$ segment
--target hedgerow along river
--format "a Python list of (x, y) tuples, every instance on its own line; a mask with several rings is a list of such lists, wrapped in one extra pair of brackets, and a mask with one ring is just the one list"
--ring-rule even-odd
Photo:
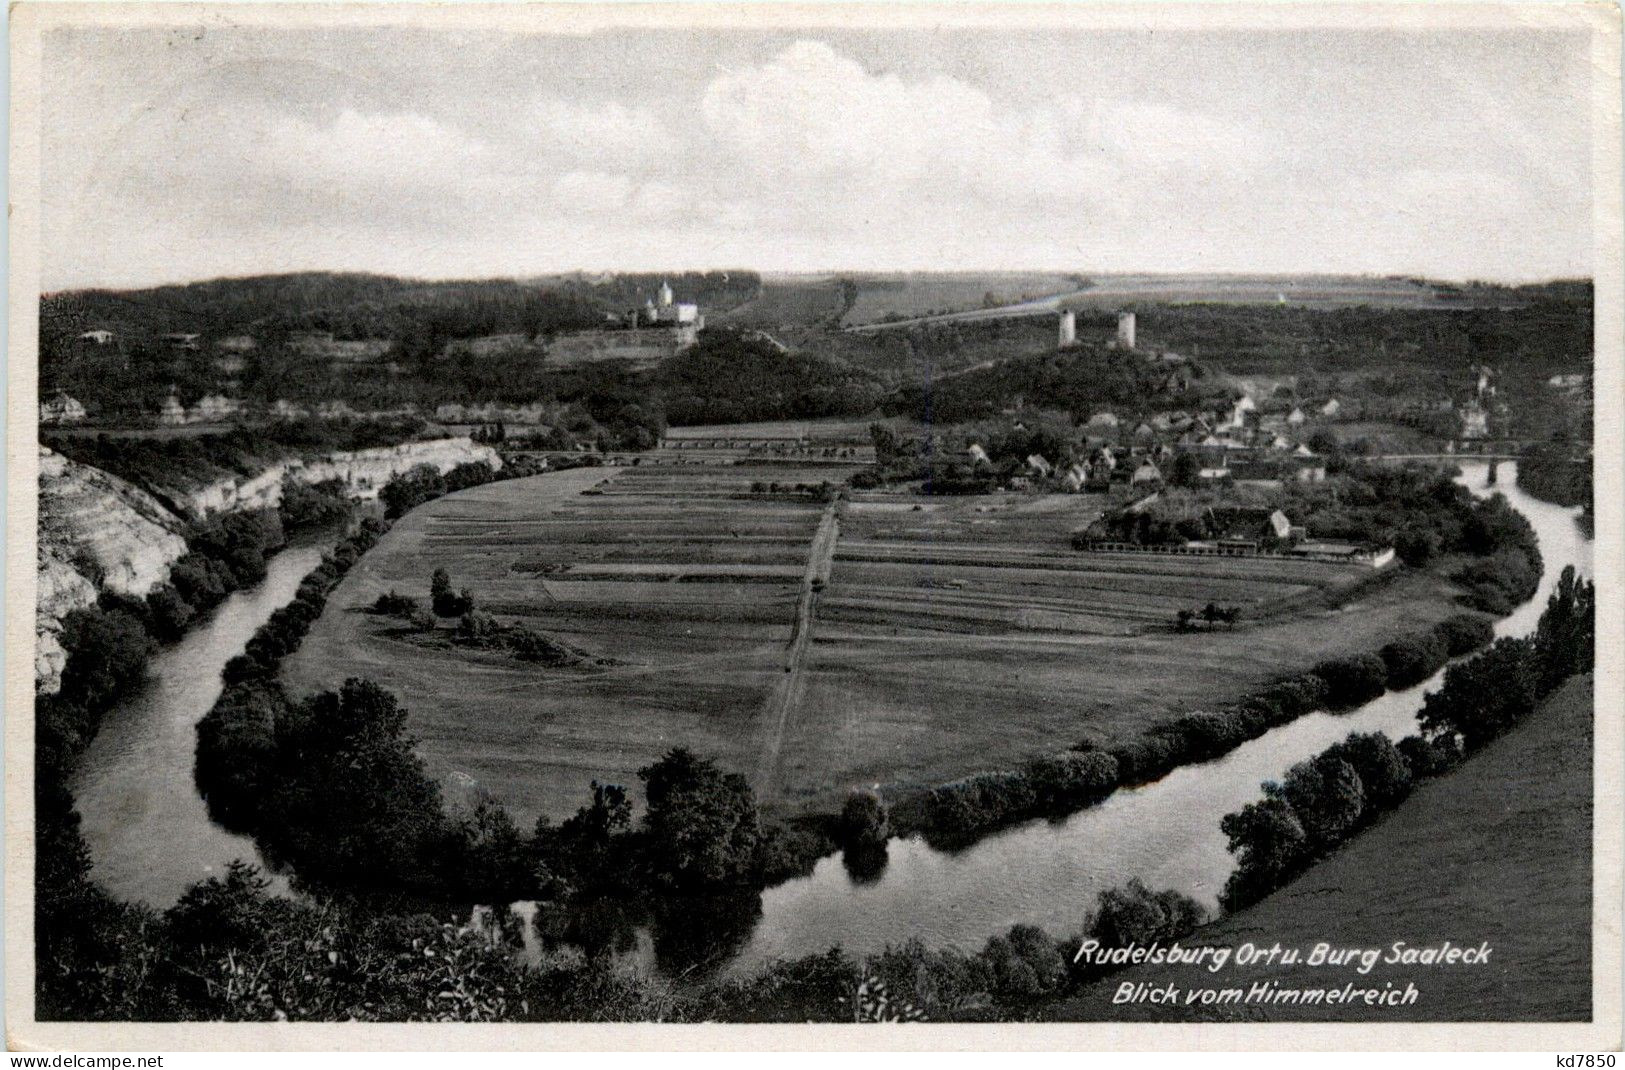
[[(838, 854), (820, 860), (812, 873), (762, 892), (759, 915), (726, 967), (735, 974), (747, 973), (776, 958), (804, 956), (839, 945), (857, 957), (915, 938), (932, 947), (974, 949), (1016, 923), (1035, 924), (1057, 936), (1077, 932), (1100, 891), (1138, 877), (1153, 888), (1175, 888), (1212, 906), (1234, 865), (1218, 826), (1221, 816), (1258, 797), (1260, 784), (1353, 732), (1383, 731), (1396, 739), (1413, 732), (1425, 691), (1439, 684), (1438, 675), (1417, 686), (1386, 694), (1347, 714), (1308, 714), (1208, 763), (1180, 768), (1151, 785), (1117, 792), (1102, 803), (1058, 821), (1034, 820), (993, 835), (958, 853), (935, 850), (916, 837), (891, 841), (882, 874), (867, 883), (850, 875)], [(82, 762), (74, 789), (95, 864), (92, 876), (114, 895), (167, 908), (191, 882), (221, 873), (234, 858), (261, 862), (253, 842), (212, 825), (192, 780), (196, 726), (221, 692), (220, 670), (276, 608), (290, 600), (300, 580), (320, 560), (320, 547), (304, 547), (273, 557), (265, 583), (229, 598), (207, 621), (153, 660), (151, 684), (109, 716)], [(1591, 547), (1574, 521), (1576, 510), (1543, 503), (1517, 490), (1513, 464), (1501, 464), (1497, 486), (1486, 486), (1486, 465), (1463, 462), (1461, 481), (1479, 495), (1500, 492), (1530, 520), (1539, 540), (1545, 568), (1537, 596), (1495, 625), (1497, 636), (1529, 634), (1565, 564), (1591, 575)], [(657, 971), (654, 940), (643, 930), (624, 959), (630, 968)], [(530, 928), (535, 905), (523, 902), (512, 911), (524, 929), (522, 957), (533, 960), (546, 952)]]
[[(1033, 924), (1058, 937), (1078, 933), (1101, 891), (1138, 877), (1153, 889), (1174, 888), (1212, 907), (1235, 864), (1219, 826), (1221, 817), (1258, 798), (1262, 781), (1280, 778), (1288, 768), (1354, 732), (1382, 731), (1395, 740), (1413, 733), (1425, 691), (1439, 687), (1443, 670), (1420, 685), (1386, 694), (1346, 714), (1312, 713), (1271, 731), (1214, 761), (1179, 768), (1153, 784), (1116, 792), (1101, 803), (1058, 821), (1034, 820), (980, 840), (968, 849), (952, 853), (933, 849), (918, 837), (891, 840), (884, 873), (870, 884), (852, 878), (837, 854), (819, 860), (813, 873), (763, 892), (761, 918), (729, 969), (746, 973), (778, 957), (795, 958), (839, 944), (855, 958), (916, 937), (927, 946), (972, 950), (1018, 923)], [(1499, 492), (1533, 524), (1545, 568), (1537, 596), (1494, 624), (1497, 637), (1530, 634), (1565, 564), (1590, 577), (1591, 548), (1575, 521), (1576, 510), (1540, 502), (1516, 488), (1514, 464), (1501, 464), (1496, 486), (1487, 486), (1487, 464), (1463, 463), (1459, 481), (1481, 496)]]
[(268, 559), (266, 579), (254, 587), (233, 593), (176, 644), (161, 649), (149, 664), (149, 681), (138, 693), (109, 713), (81, 759), (71, 786), (93, 862), (91, 877), (117, 898), (168, 908), (194, 882), (223, 874), (230, 862), (238, 858), (261, 865), (276, 891), (286, 891), (287, 881), (270, 873), (251, 838), (230, 833), (210, 820), (193, 778), (197, 725), (223, 692), (222, 669), (229, 659), (243, 652), (249, 639), (276, 609), (292, 600), (302, 579), (320, 562), (326, 543), (294, 545)]

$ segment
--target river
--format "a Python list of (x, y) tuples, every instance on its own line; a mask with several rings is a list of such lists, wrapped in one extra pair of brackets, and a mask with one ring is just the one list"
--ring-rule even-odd
[[(932, 946), (971, 950), (1017, 923), (1035, 924), (1058, 936), (1078, 931), (1100, 891), (1138, 877), (1154, 888), (1174, 888), (1213, 906), (1234, 864), (1218, 826), (1221, 816), (1258, 797), (1260, 784), (1354, 731), (1383, 731), (1396, 738), (1412, 733), (1425, 690), (1438, 686), (1437, 676), (1416, 687), (1384, 695), (1349, 714), (1308, 714), (1212, 762), (1180, 768), (1152, 785), (1119, 791), (1102, 803), (1059, 821), (1028, 821), (957, 852), (936, 851), (917, 837), (891, 841), (885, 871), (867, 883), (850, 876), (838, 854), (820, 860), (811, 874), (768, 889), (735, 926), (730, 972), (745, 973), (777, 957), (797, 957), (840, 945), (857, 957), (915, 937)], [(262, 861), (252, 842), (211, 824), (192, 780), (196, 726), (221, 691), (220, 670), (275, 608), (291, 599), (301, 578), (320, 558), (321, 548), (289, 549), (272, 560), (265, 583), (232, 596), (202, 625), (153, 660), (151, 685), (109, 716), (81, 764), (74, 790), (94, 860), (93, 876), (115, 895), (167, 907), (192, 881), (220, 873), (233, 858)], [(1538, 596), (1496, 624), (1497, 636), (1530, 633), (1564, 565), (1591, 575), (1592, 548), (1574, 521), (1576, 511), (1540, 502), (1517, 489), (1513, 464), (1501, 464), (1497, 487), (1485, 486), (1486, 465), (1465, 461), (1461, 480), (1479, 494), (1500, 492), (1533, 523), (1546, 566)], [(540, 954), (532, 904), (516, 904), (527, 959)], [(627, 962), (653, 969), (650, 934), (640, 931)]]
[[(928, 946), (973, 950), (1016, 923), (1034, 924), (1059, 937), (1079, 932), (1100, 891), (1139, 878), (1152, 888), (1174, 888), (1212, 907), (1235, 864), (1219, 827), (1220, 817), (1259, 797), (1261, 784), (1353, 732), (1385, 731), (1394, 740), (1413, 733), (1425, 690), (1437, 688), (1443, 672), (1414, 687), (1388, 693), (1347, 714), (1307, 714), (1211, 762), (1179, 768), (1153, 784), (1117, 792), (1102, 803), (1059, 821), (1035, 820), (982, 839), (968, 849), (950, 853), (931, 848), (919, 837), (892, 840), (884, 873), (870, 884), (852, 878), (837, 854), (821, 859), (811, 874), (764, 891), (760, 920), (730, 966), (734, 973), (747, 972), (775, 958), (804, 956), (838, 943), (856, 957), (917, 937)], [(1531, 633), (1565, 564), (1590, 577), (1593, 551), (1575, 521), (1576, 510), (1543, 503), (1517, 489), (1514, 464), (1502, 463), (1496, 486), (1486, 486), (1487, 465), (1464, 461), (1460, 481), (1482, 496), (1499, 492), (1532, 522), (1546, 566), (1538, 594), (1494, 626), (1498, 637)]]
[(93, 862), (91, 877), (117, 898), (168, 908), (191, 883), (222, 874), (233, 859), (258, 863), (277, 892), (287, 891), (287, 881), (272, 873), (250, 838), (232, 834), (211, 821), (193, 780), (197, 726), (223, 691), (221, 672), (227, 660), (242, 652), (254, 632), (276, 609), (292, 600), (303, 577), (319, 563), (326, 544), (289, 546), (269, 560), (267, 578), (255, 587), (233, 593), (176, 644), (161, 649), (149, 665), (149, 682), (130, 699), (108, 714), (83, 756), (71, 785)]

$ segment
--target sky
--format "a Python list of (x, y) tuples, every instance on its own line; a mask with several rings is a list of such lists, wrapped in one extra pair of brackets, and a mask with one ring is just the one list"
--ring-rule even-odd
[(1591, 273), (1590, 82), (1585, 35), (1569, 31), (833, 29), (616, 29), (567, 34), (389, 28), (51, 29), (42, 50), (43, 287), (132, 286), (294, 270), (365, 270), (424, 278), (520, 276), (577, 270), (996, 270), (1417, 274), (1440, 278), (1520, 280)]

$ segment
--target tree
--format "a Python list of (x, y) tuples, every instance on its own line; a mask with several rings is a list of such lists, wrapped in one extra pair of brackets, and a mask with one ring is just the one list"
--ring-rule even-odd
[(890, 832), (888, 809), (883, 799), (875, 791), (863, 790), (850, 793), (843, 806), (840, 824), (842, 845), (848, 849), (869, 850), (884, 848)]
[(1380, 732), (1368, 733), (1351, 733), (1346, 739), (1323, 752), (1322, 757), (1345, 761), (1359, 777), (1368, 810), (1375, 811), (1390, 809), (1410, 793), (1413, 781), (1412, 772), (1406, 760), (1389, 737)]
[(752, 791), (742, 775), (721, 772), (714, 763), (680, 747), (670, 751), (658, 761), (638, 771), (645, 784), (646, 808), (644, 823), (651, 874), (657, 882), (672, 888), (694, 891), (717, 886), (742, 883), (751, 871), (760, 837), (759, 815)]
[(1537, 685), (1541, 694), (1548, 693), (1573, 674), (1590, 670), (1594, 662), (1594, 627), (1595, 587), (1593, 583), (1580, 580), (1572, 566), (1565, 566), (1538, 624), (1534, 639), (1539, 676)]
[(1277, 888), (1298, 871), (1309, 857), (1311, 847), (1308, 835), (1293, 807), (1282, 798), (1266, 798), (1225, 816), (1221, 822), (1221, 829), (1228, 839), (1229, 850), (1238, 857), (1238, 866), (1226, 884), (1220, 898), (1226, 910), (1234, 911), (1250, 905)]
[(1086, 923), (1085, 931), (1107, 948), (1135, 945), (1148, 946), (1157, 941), (1171, 941), (1186, 936), (1207, 920), (1207, 911), (1197, 902), (1173, 890), (1153, 892), (1136, 876), (1125, 887), (1106, 889), (1099, 894), (1097, 907)]
[(1475, 657), (1448, 667), (1440, 690), (1429, 693), (1418, 716), (1424, 735), (1431, 739), (1458, 736), (1466, 750), (1471, 752), (1502, 733), (1531, 710), (1537, 701), (1540, 670), (1533, 641), (1526, 639), (1503, 638)]
[(1196, 454), (1186, 451), (1176, 455), (1170, 468), (1169, 481), (1174, 487), (1193, 488), (1199, 484), (1201, 467), (1200, 461)]
[(72, 611), (63, 618), (61, 643), (68, 656), (62, 675), (61, 697), (98, 713), (138, 684), (144, 677), (147, 662), (157, 649), (140, 620), (122, 610), (105, 611), (90, 607)]
[(1354, 767), (1338, 756), (1324, 753), (1316, 758), (1294, 764), (1280, 784), (1265, 784), (1266, 796), (1283, 799), (1290, 804), (1314, 849), (1323, 852), (1341, 843), (1359, 823), (1365, 807), (1364, 785)]

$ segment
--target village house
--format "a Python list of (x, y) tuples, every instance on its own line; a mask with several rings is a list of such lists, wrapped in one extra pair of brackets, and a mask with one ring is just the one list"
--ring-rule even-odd
[(216, 394), (202, 397), (189, 413), (190, 422), (206, 423), (226, 419), (239, 413), (243, 406), (238, 400)]
[(115, 336), (112, 331), (105, 329), (93, 329), (81, 333), (77, 338), (82, 341), (87, 341), (97, 345), (108, 345), (114, 341)]
[(178, 398), (172, 393), (163, 401), (158, 417), (159, 423), (166, 426), (177, 426), (185, 424), (187, 420), (186, 410), (181, 404)]
[(1468, 440), (1484, 439), (1489, 437), (1488, 412), (1480, 405), (1476, 397), (1471, 399), (1458, 410), (1458, 417), (1460, 424), (1460, 438)]
[(87, 413), (82, 403), (59, 389), (52, 397), (41, 402), (39, 420), (41, 424), (61, 425), (77, 423), (87, 418)]
[(1288, 540), (1293, 532), (1290, 520), (1281, 510), (1264, 507), (1218, 507), (1209, 509), (1207, 518), (1210, 529), (1221, 543), (1250, 543), (1255, 546)]
[(1085, 427), (1086, 433), (1106, 437), (1115, 437), (1120, 427), (1120, 420), (1112, 411), (1102, 411), (1092, 414)]
[(1155, 463), (1147, 458), (1135, 469), (1129, 481), (1131, 487), (1153, 487), (1160, 486), (1163, 481), (1162, 473)]

